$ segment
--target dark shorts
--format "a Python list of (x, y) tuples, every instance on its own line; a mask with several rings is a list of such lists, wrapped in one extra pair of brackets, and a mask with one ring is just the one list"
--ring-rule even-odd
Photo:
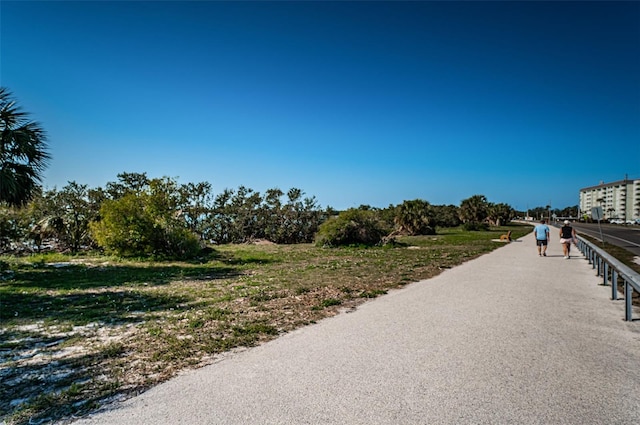
[(536, 243), (537, 241), (537, 246), (547, 246), (548, 244), (548, 243), (547, 239), (543, 239), (545, 240), (537, 240)]

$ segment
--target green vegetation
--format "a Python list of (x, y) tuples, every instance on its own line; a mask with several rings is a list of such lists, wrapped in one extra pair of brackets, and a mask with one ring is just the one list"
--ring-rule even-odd
[(482, 195), (475, 195), (462, 201), (460, 207), (460, 217), (464, 224), (464, 228), (469, 231), (476, 230), (484, 230), (488, 228), (485, 220), (489, 214), (489, 206), (486, 197)]
[(214, 198), (209, 182), (181, 184), (168, 177), (149, 179), (145, 173), (120, 173), (116, 182), (108, 182), (105, 188), (90, 189), (73, 181), (60, 190), (34, 190), (30, 201), (23, 208), (0, 201), (0, 253), (26, 253), (55, 250), (77, 252), (98, 247), (109, 254), (131, 257), (145, 257), (187, 259), (197, 255), (205, 241), (217, 244), (240, 243), (258, 239), (266, 239), (275, 243), (307, 243), (312, 241), (320, 223), (333, 213), (332, 209), (321, 210), (313, 197), (304, 197), (303, 190), (292, 188), (286, 194), (278, 189), (268, 189), (264, 195), (243, 186), (236, 191), (227, 189)]
[(136, 256), (148, 256), (187, 259), (195, 257), (200, 252), (200, 245), (196, 235), (185, 228), (175, 215), (176, 206), (172, 203), (170, 198), (164, 192), (159, 195), (149, 194), (128, 194), (119, 199), (103, 201), (100, 211), (101, 220), (90, 223), (90, 227), (98, 245), (104, 249), (106, 253), (125, 257)]
[(38, 123), (30, 120), (28, 113), (22, 111), (7, 88), (0, 86), (0, 203), (15, 206), (21, 206), (27, 203), (38, 189), (42, 174), (50, 158), (47, 148), (47, 139), (45, 131)]
[(395, 222), (398, 233), (410, 235), (426, 235), (435, 234), (435, 225), (434, 212), (430, 204), (426, 201), (418, 200), (404, 202), (396, 208)]
[(0, 276), (0, 320), (2, 324), (0, 348), (0, 423), (19, 424), (88, 413), (113, 396), (133, 394), (167, 379), (183, 369), (205, 365), (225, 351), (258, 344), (299, 327), (355, 307), (363, 302), (409, 283), (432, 277), (444, 270), (502, 246), (491, 241), (510, 229), (516, 239), (531, 231), (530, 225), (513, 225), (480, 232), (466, 232), (459, 228), (439, 228), (434, 236), (400, 236), (395, 246), (324, 248), (309, 244), (286, 245), (264, 244), (222, 245), (196, 260), (187, 262), (138, 260), (96, 255), (42, 254), (24, 257), (0, 256), (7, 268)]
[(389, 233), (390, 229), (379, 217), (375, 211), (359, 209), (350, 209), (341, 213), (336, 217), (332, 217), (320, 225), (316, 237), (316, 245), (321, 246), (332, 247), (350, 245), (376, 245), (381, 243), (383, 237)]

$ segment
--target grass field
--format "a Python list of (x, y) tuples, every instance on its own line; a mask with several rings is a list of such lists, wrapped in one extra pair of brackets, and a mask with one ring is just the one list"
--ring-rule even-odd
[(483, 232), (466, 232), (459, 229), (439, 229), (438, 235), (400, 238), (394, 247), (325, 249), (310, 245), (278, 245), (268, 244), (216, 246), (207, 257), (193, 262), (156, 262), (126, 260), (95, 255), (71, 256), (56, 254), (21, 257), (0, 257), (10, 268), (0, 276), (0, 420), (10, 424), (41, 423), (85, 414), (112, 400), (136, 394), (175, 375), (179, 370), (207, 365), (224, 353), (262, 343), (292, 330), (349, 309), (403, 285), (432, 277), (445, 270), (502, 246), (491, 240), (511, 229), (516, 239), (530, 232), (532, 226), (516, 224)]

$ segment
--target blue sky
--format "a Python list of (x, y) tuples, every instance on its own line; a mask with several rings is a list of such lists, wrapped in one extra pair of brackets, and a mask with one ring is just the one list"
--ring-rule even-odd
[(379, 207), (419, 198), (434, 204), (455, 204), (477, 193), (522, 210), (548, 204), (560, 208), (578, 204), (578, 189), (625, 178), (640, 178), (640, 2), (236, 2), (72, 1), (18, 2), (0, 2), (0, 82), (47, 132), (52, 160), (44, 175), (43, 186), (61, 188), (71, 181), (101, 188), (122, 172), (146, 172), (149, 177), (173, 177), (181, 183), (210, 181), (215, 194), (244, 185), (261, 193), (270, 188), (299, 188), (322, 205), (342, 209), (364, 204)]

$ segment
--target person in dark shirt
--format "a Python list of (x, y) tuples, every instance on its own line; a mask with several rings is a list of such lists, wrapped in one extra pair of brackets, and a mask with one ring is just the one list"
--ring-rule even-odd
[(565, 260), (570, 258), (570, 253), (571, 243), (576, 243), (576, 236), (575, 229), (571, 227), (569, 220), (565, 220), (563, 226), (560, 230), (560, 243), (562, 244), (564, 256)]

